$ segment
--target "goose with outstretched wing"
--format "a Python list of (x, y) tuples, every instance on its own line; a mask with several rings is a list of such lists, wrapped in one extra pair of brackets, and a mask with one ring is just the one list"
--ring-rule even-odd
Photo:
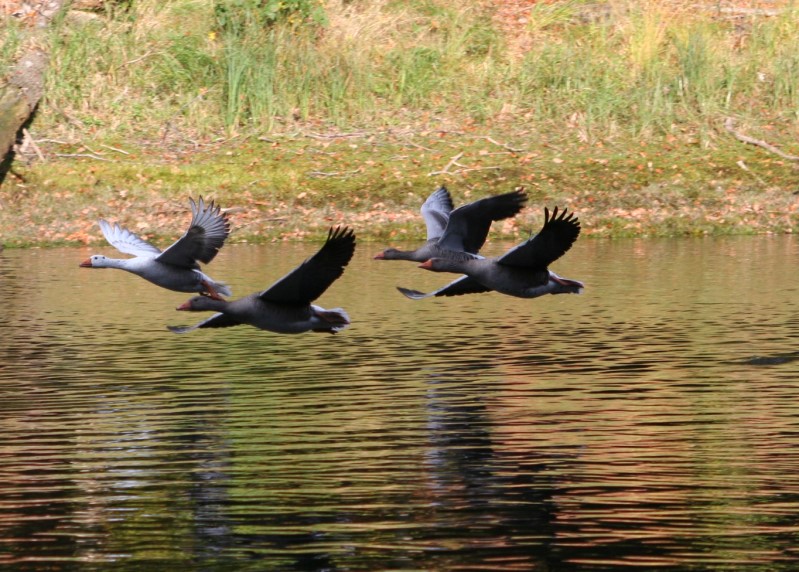
[(523, 207), (528, 198), (522, 189), (499, 195), (484, 198), (452, 210), (452, 201), (447, 190), (442, 186), (426, 200), (422, 207), (422, 213), (427, 229), (427, 241), (421, 246), (409, 252), (390, 247), (373, 258), (381, 260), (404, 260), (422, 262), (434, 257), (443, 258), (468, 259), (479, 258), (478, 252), (485, 242), (492, 222), (506, 219), (516, 215)]
[(579, 293), (585, 288), (580, 281), (560, 277), (547, 267), (565, 254), (575, 242), (580, 232), (579, 219), (565, 209), (559, 213), (557, 206), (551, 213), (545, 207), (545, 222), (540, 232), (531, 238), (498, 257), (464, 260), (441, 258), (431, 258), (419, 266), (430, 271), (460, 273), (464, 276), (433, 292), (425, 293), (405, 288), (399, 288), (400, 292), (412, 299), (418, 299), (494, 291), (521, 298), (533, 298), (546, 294)]
[(278, 333), (301, 333), (306, 331), (336, 333), (350, 324), (349, 316), (342, 308), (326, 309), (311, 303), (328, 289), (343, 273), (355, 251), (355, 236), (352, 230), (346, 227), (338, 227), (329, 231), (327, 240), (317, 253), (267, 289), (233, 301), (219, 300), (206, 296), (195, 296), (176, 309), (184, 311), (216, 311), (213, 316), (193, 326), (168, 326), (174, 333), (184, 333), (199, 329), (228, 327), (247, 324), (260, 329)]
[(227, 285), (211, 278), (200, 270), (200, 263), (210, 263), (223, 245), (231, 230), (227, 216), (213, 201), (206, 203), (201, 196), (197, 202), (189, 198), (193, 218), (185, 234), (169, 247), (163, 251), (118, 224), (100, 220), (98, 224), (108, 242), (122, 253), (129, 254), (134, 258), (120, 259), (94, 254), (81, 263), (82, 268), (117, 268), (137, 275), (159, 286), (173, 291), (205, 293), (214, 298), (232, 295)]

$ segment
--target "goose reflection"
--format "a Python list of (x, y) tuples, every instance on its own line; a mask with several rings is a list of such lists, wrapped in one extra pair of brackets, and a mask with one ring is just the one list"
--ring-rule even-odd
[[(548, 460), (530, 451), (520, 455), (506, 450), (495, 442), (495, 428), (490, 409), (485, 400), (486, 388), (473, 377), (444, 374), (432, 374), (429, 379), (426, 402), (429, 447), (426, 456), (430, 500), (434, 507), (434, 524), (442, 538), (457, 538), (457, 545), (446, 559), (450, 565), (467, 561), (472, 565), (489, 565), (494, 569), (539, 569), (543, 564), (552, 565), (560, 561), (549, 549), (555, 534), (555, 514), (552, 501), (558, 484), (547, 474)], [(502, 554), (502, 565), (491, 559)]]

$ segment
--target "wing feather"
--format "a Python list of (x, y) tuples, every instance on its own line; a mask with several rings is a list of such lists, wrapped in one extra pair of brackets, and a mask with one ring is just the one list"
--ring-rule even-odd
[(523, 207), (527, 200), (526, 193), (520, 189), (509, 193), (484, 198), (462, 206), (451, 212), (446, 229), (439, 240), (439, 246), (448, 250), (461, 251), (476, 254), (484, 244), (493, 221), (502, 220), (516, 215)]
[(355, 248), (355, 236), (352, 230), (346, 227), (330, 228), (327, 240), (320, 250), (266, 290), (257, 295), (262, 300), (277, 303), (303, 305), (308, 304), (323, 294), (329, 287), (337, 279), (343, 274), (345, 268), (353, 256)]
[(576, 216), (565, 209), (559, 213), (556, 206), (550, 215), (549, 210), (545, 207), (545, 222), (539, 233), (525, 242), (513, 248), (499, 258), (497, 262), (503, 265), (539, 269), (544, 269), (568, 251), (576, 240), (580, 233), (580, 222)]
[(118, 250), (121, 252), (135, 256), (150, 257), (155, 257), (161, 254), (161, 251), (156, 247), (125, 228), (116, 223), (112, 224), (106, 221), (101, 219), (98, 224), (107, 241)]
[(454, 296), (475, 293), (480, 293), (492, 291), (492, 289), (485, 286), (468, 276), (463, 276), (454, 281), (437, 290), (427, 293), (423, 293), (419, 291), (400, 287), (396, 287), (402, 294), (411, 299), (418, 300), (430, 297), (435, 297)]
[(198, 262), (207, 263), (211, 262), (223, 245), (230, 232), (230, 225), (226, 214), (221, 212), (220, 207), (216, 206), (213, 201), (206, 203), (201, 196), (198, 202), (189, 199), (193, 215), (189, 228), (184, 235), (169, 247), (157, 259), (165, 263), (188, 268), (197, 268)]
[(227, 315), (222, 313), (218, 313), (192, 326), (166, 326), (171, 331), (180, 334), (189, 332), (201, 328), (219, 328), (239, 325), (242, 323)]
[(428, 197), (421, 207), (421, 213), (425, 222), (427, 231), (427, 240), (436, 239), (440, 237), (444, 232), (449, 220), (450, 214), (454, 207), (449, 191), (443, 185)]

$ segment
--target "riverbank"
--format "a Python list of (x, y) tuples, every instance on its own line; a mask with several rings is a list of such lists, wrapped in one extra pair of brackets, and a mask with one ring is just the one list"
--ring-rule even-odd
[[(421, 202), (439, 183), (449, 185), (457, 204), (524, 185), (530, 194), (530, 206), (515, 219), (495, 226), (492, 236), (511, 239), (527, 236), (541, 223), (543, 205), (572, 208), (581, 218), (585, 236), (612, 237), (796, 232), (799, 182), (797, 139), (799, 19), (789, 3), (572, 1), (486, 0), (465, 6), (453, 0), (281, 3), (288, 11), (264, 23), (266, 3), (243, 3), (233, 13), (214, 3), (141, 1), (97, 3), (94, 11), (71, 10), (53, 26), (46, 95), (0, 191), (0, 242), (11, 247), (103, 243), (95, 219), (109, 218), (157, 240), (170, 241), (184, 228), (187, 195), (212, 197), (229, 210), (235, 231), (230, 240), (253, 242), (320, 238), (329, 224), (351, 223), (363, 240), (419, 239), (425, 234), (418, 212)], [(2, 40), (0, 65), (16, 52), (12, 33)]]
[(188, 215), (185, 197), (201, 195), (217, 200), (230, 213), (234, 230), (231, 240), (241, 243), (321, 238), (327, 226), (344, 223), (354, 226), (362, 240), (421, 239), (425, 232), (418, 210), (426, 195), (439, 184), (448, 185), (457, 204), (524, 186), (530, 195), (529, 205), (517, 218), (495, 225), (491, 235), (500, 238), (524, 238), (540, 226), (543, 206), (559, 205), (574, 210), (581, 218), (584, 236), (608, 237), (725, 234), (787, 233), (799, 231), (799, 200), (795, 165), (752, 145), (746, 145), (720, 130), (712, 147), (703, 148), (687, 139), (643, 141), (635, 148), (609, 143), (583, 144), (568, 135), (558, 138), (535, 131), (495, 132), (476, 127), (445, 128), (341, 131), (330, 130), (280, 135), (246, 136), (197, 142), (174, 140), (155, 143), (66, 145), (51, 141), (37, 143), (36, 160), (27, 166), (22, 162), (0, 191), (0, 239), (8, 247), (104, 243), (95, 220), (107, 217), (158, 241), (168, 241), (184, 230)]

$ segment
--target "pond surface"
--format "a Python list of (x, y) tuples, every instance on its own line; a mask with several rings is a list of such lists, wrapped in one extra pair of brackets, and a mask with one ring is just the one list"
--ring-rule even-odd
[[(2, 570), (462, 570), (745, 569), (795, 570), (799, 556), (799, 240), (791, 236), (682, 240), (581, 240), (552, 269), (587, 284), (586, 293), (522, 300), (495, 294), (410, 302), (394, 289), (395, 284), (425, 290), (444, 284), (451, 276), (420, 271), (411, 263), (371, 260), (384, 245), (362, 243), (345, 275), (318, 302), (325, 307), (345, 306), (354, 324), (339, 335), (281, 336), (245, 327), (172, 335), (164, 326), (191, 323), (205, 316), (173, 310), (189, 296), (164, 290), (122, 271), (78, 269), (89, 249), (24, 250), (0, 252), (0, 281), (6, 300), (0, 325), (0, 559)], [(265, 288), (317, 249), (318, 244), (225, 247), (207, 272), (230, 283), (236, 297)], [(510, 245), (493, 243), (486, 254), (501, 252)]]

